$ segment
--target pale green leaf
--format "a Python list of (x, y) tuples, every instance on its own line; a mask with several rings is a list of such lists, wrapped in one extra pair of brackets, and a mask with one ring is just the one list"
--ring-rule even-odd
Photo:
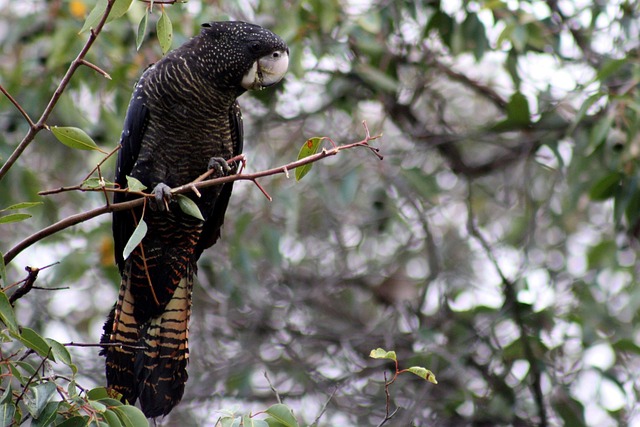
[(417, 366), (415, 366), (407, 369), (407, 371), (412, 373), (434, 384), (438, 384), (438, 383), (433, 372), (425, 368)]
[(146, 234), (148, 229), (146, 222), (142, 219), (141, 219), (128, 241), (123, 251), (123, 259), (127, 259), (133, 250), (139, 245)]
[(122, 423), (126, 427), (148, 427), (149, 425), (147, 419), (141, 411), (137, 407), (126, 405), (121, 406), (117, 407), (110, 408), (118, 417)]
[(32, 217), (32, 215), (24, 213), (14, 213), (12, 214), (5, 215), (1, 217), (0, 218), (0, 224), (3, 224), (17, 222), (23, 221)]
[(47, 404), (56, 392), (57, 388), (56, 383), (49, 381), (29, 387), (30, 393), (24, 396), (28, 398), (26, 401), (26, 405), (29, 412), (33, 418), (38, 418), (41, 414)]
[(8, 210), (12, 210), (27, 209), (36, 206), (44, 204), (41, 202), (22, 202), (10, 206), (1, 210), (0, 211), (0, 212)]
[(98, 0), (95, 6), (92, 10), (87, 17), (83, 26), (79, 33), (81, 33), (93, 28), (95, 28), (100, 21), (104, 14), (106, 10), (108, 2), (107, 0)]
[(7, 296), (3, 291), (0, 291), (0, 319), (7, 327), (12, 334), (19, 334), (19, 329), (18, 325), (13, 308), (11, 305)]
[[(307, 140), (300, 149), (297, 160), (300, 160), (315, 154), (318, 152), (320, 145), (321, 141), (325, 139), (324, 137), (312, 137)], [(312, 163), (296, 168), (295, 173), (296, 181), (300, 181), (312, 168)]]
[(109, 22), (122, 16), (128, 11), (133, 1), (134, 0), (115, 0), (114, 4), (110, 12), (107, 22)]
[(161, 16), (157, 22), (156, 30), (157, 32), (157, 37), (163, 54), (165, 54), (171, 49), (173, 34), (172, 23), (165, 10), (163, 8)]
[(52, 126), (51, 130), (55, 137), (63, 144), (71, 148), (85, 150), (95, 150), (103, 152), (88, 134), (81, 129), (74, 127), (64, 127)]
[(282, 424), (286, 427), (298, 427), (299, 425), (297, 421), (293, 415), (292, 410), (287, 406), (283, 404), (275, 404), (268, 408), (265, 412), (277, 421)]
[(127, 184), (129, 191), (142, 191), (146, 189), (148, 188), (142, 183), (142, 182), (135, 178), (130, 176), (126, 176)]
[(57, 415), (57, 411), (59, 406), (61, 402), (49, 401), (45, 406), (38, 417), (33, 420), (30, 427), (44, 427), (53, 425), (53, 423)]
[(381, 348), (377, 348), (377, 349), (371, 351), (369, 356), (372, 358), (377, 359), (388, 359), (392, 360), (397, 361), (397, 359), (395, 351), (387, 351)]
[(203, 221), (204, 221), (204, 217), (202, 215), (200, 210), (197, 205), (193, 200), (186, 196), (181, 194), (176, 195), (176, 199), (182, 211), (187, 214)]
[(108, 409), (102, 414), (109, 427), (122, 427), (123, 425), (117, 415), (112, 409)]
[(149, 10), (147, 9), (145, 13), (141, 19), (138, 25), (138, 27), (136, 35), (136, 49), (139, 50), (143, 42), (147, 27), (149, 14)]
[(37, 352), (40, 356), (45, 357), (49, 357), (53, 360), (55, 360), (50, 354), (50, 350), (51, 348), (45, 340), (36, 332), (32, 329), (25, 327), (23, 327), (20, 334), (16, 336), (24, 345), (33, 350)]
[(0, 405), (0, 425), (4, 426), (8, 426), (12, 425), (14, 414), (15, 416), (16, 406), (12, 403), (6, 403)]
[(57, 341), (49, 338), (45, 338), (46, 343), (51, 347), (51, 355), (53, 359), (70, 367), (75, 375), (77, 372), (77, 367), (72, 363), (72, 359), (70, 354), (66, 347)]

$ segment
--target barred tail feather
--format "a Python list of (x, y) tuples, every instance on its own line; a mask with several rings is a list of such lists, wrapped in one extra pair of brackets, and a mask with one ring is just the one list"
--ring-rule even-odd
[(179, 283), (171, 299), (161, 315), (151, 320), (142, 337), (146, 349), (136, 361), (136, 369), (140, 376), (140, 403), (146, 415), (156, 416), (168, 414), (172, 408), (180, 402), (188, 377), (186, 369), (189, 355), (188, 344), (188, 325), (191, 312), (191, 303), (193, 283), (193, 270), (189, 267), (185, 276)]
[(191, 303), (193, 283), (193, 268), (188, 263), (185, 273), (163, 310), (160, 314), (143, 323), (135, 319), (135, 299), (132, 293), (131, 272), (129, 267), (124, 269), (119, 296), (115, 307), (110, 314), (104, 327), (104, 332), (101, 342), (127, 345), (103, 347), (101, 354), (106, 356), (106, 368), (107, 386), (122, 394), (129, 403), (134, 404), (139, 397), (143, 413), (149, 418), (165, 415), (181, 400), (188, 376), (186, 369), (188, 358), (188, 324), (191, 312)]
[(127, 344), (123, 346), (111, 345), (103, 348), (100, 354), (106, 356), (106, 367), (107, 385), (123, 395), (129, 403), (134, 404), (138, 395), (138, 386), (134, 367), (136, 356), (136, 347), (140, 345), (140, 328), (134, 316), (134, 301), (131, 291), (130, 274), (125, 273), (122, 278), (120, 290), (116, 305), (109, 315), (104, 327), (104, 333), (100, 343), (117, 344)]

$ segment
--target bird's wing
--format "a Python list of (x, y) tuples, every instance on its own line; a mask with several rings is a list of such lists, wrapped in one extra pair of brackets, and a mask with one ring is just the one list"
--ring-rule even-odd
[[(118, 153), (116, 168), (115, 182), (122, 188), (127, 188), (127, 183), (126, 175), (130, 175), (139, 154), (143, 138), (149, 119), (149, 110), (146, 105), (146, 98), (139, 85), (131, 99), (126, 116), (120, 142), (121, 147)], [(113, 223), (114, 247), (116, 262), (121, 271), (124, 267), (123, 250), (132, 233), (136, 226), (131, 211), (127, 210), (113, 213)], [(123, 193), (114, 193), (114, 203), (127, 201), (127, 195)]]
[[(211, 215), (206, 219), (201, 236), (195, 251), (195, 259), (198, 259), (204, 250), (216, 243), (220, 236), (225, 214), (233, 188), (233, 182), (224, 184), (217, 198)], [(243, 124), (241, 111), (237, 100), (230, 109), (229, 114), (231, 130), (231, 134), (234, 146), (234, 150), (233, 155), (236, 156), (242, 153), (243, 149)]]

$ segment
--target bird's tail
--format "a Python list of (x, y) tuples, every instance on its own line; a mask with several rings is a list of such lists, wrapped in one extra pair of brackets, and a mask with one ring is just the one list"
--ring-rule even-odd
[[(104, 327), (102, 343), (121, 344), (104, 347), (101, 354), (106, 356), (106, 368), (107, 386), (122, 394), (124, 398), (132, 404), (139, 398), (142, 410), (147, 417), (155, 417), (165, 415), (181, 400), (188, 377), (186, 367), (188, 360), (188, 324), (191, 312), (191, 302), (193, 283), (193, 269), (189, 264), (163, 309), (151, 316), (145, 316), (149, 313), (148, 308), (135, 306), (150, 304), (148, 300), (135, 301), (136, 285), (132, 285), (131, 267), (124, 269), (119, 296), (115, 307), (110, 314)], [(126, 263), (130, 266), (134, 263)]]

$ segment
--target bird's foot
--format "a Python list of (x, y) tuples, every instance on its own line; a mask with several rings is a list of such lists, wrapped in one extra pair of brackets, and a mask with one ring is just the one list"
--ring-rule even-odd
[(231, 168), (225, 159), (221, 157), (212, 157), (209, 161), (208, 165), (208, 169), (213, 169), (214, 171), (213, 177), (215, 178), (224, 176), (228, 175), (231, 170)]
[(150, 206), (152, 210), (157, 211), (162, 211), (169, 210), (169, 204), (172, 200), (171, 188), (167, 185), (163, 183), (158, 183), (154, 188), (152, 192), (153, 197)]

